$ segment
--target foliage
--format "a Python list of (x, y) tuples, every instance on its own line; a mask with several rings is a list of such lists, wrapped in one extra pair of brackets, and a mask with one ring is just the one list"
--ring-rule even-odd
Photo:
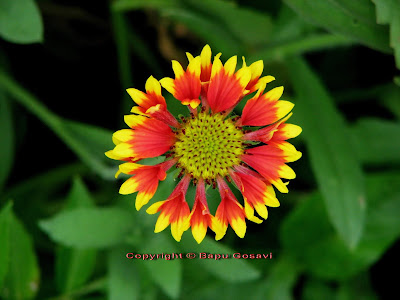
[[(182, 0), (125, 0), (103, 1), (95, 6), (88, 4), (68, 4), (64, 1), (0, 0), (0, 274), (0, 298), (8, 299), (264, 299), (385, 299), (393, 288), (380, 267), (395, 264), (387, 258), (399, 243), (400, 179), (400, 90), (396, 73), (400, 67), (400, 3), (394, 0), (319, 1), (303, 0), (266, 1)], [(244, 239), (240, 240), (230, 231), (222, 241), (216, 242), (211, 234), (198, 246), (187, 231), (179, 244), (167, 232), (153, 233), (155, 217), (134, 209), (134, 195), (118, 196), (119, 181), (113, 178), (118, 167), (103, 155), (112, 145), (111, 136), (133, 103), (123, 92), (131, 86), (143, 90), (145, 80), (152, 74), (156, 77), (171, 76), (170, 59), (185, 61), (185, 52), (198, 53), (207, 42), (216, 54), (222, 51), (224, 60), (231, 55), (245, 56), (248, 64), (260, 59), (264, 60), (265, 72), (278, 79), (267, 86), (285, 85), (285, 97), (296, 104), (291, 122), (302, 126), (303, 134), (293, 141), (304, 157), (293, 166), (297, 174), (288, 195), (277, 194), (282, 207), (270, 210), (270, 218), (260, 225), (251, 225)], [(165, 200), (173, 188), (176, 175), (172, 170), (160, 186), (152, 201)], [(143, 260), (143, 254), (183, 254), (183, 258)], [(166, 97), (169, 108), (176, 116), (187, 113), (170, 97)], [(265, 259), (235, 259), (233, 253), (273, 255)], [(127, 253), (142, 254), (141, 259), (127, 259)], [(188, 253), (197, 254), (195, 259), (184, 258)], [(218, 202), (215, 191), (207, 191)], [(200, 253), (207, 253), (208, 259), (200, 258)], [(232, 256), (227, 259), (217, 256), (223, 254)]]

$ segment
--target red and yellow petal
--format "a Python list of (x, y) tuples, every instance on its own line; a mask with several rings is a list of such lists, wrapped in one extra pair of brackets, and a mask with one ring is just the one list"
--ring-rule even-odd
[[(251, 70), (251, 78), (249, 82), (246, 87), (246, 89), (248, 93), (252, 93), (257, 90), (263, 86), (276, 79), (272, 76), (268, 75), (261, 78), (260, 77), (262, 74), (264, 66), (262, 60), (260, 60), (253, 63), (249, 66), (250, 72)], [(243, 65), (245, 68), (246, 64), (245, 59), (246, 58), (242, 57), (243, 61)]]
[(177, 127), (179, 123), (176, 120), (172, 115), (167, 109), (165, 98), (161, 95), (161, 86), (159, 82), (151, 75), (146, 82), (145, 89), (146, 87), (146, 94), (138, 90), (133, 88), (127, 89), (127, 91), (131, 97), (138, 105), (133, 107), (131, 111), (133, 113), (145, 116), (152, 117), (161, 121), (165, 123), (170, 126)]
[(161, 106), (164, 109), (166, 109), (166, 102), (164, 98), (161, 93), (161, 86), (159, 82), (151, 75), (147, 80), (145, 85), (146, 93), (143, 93), (142, 91), (132, 88), (127, 89), (128, 94), (130, 95), (132, 99), (139, 107), (136, 108), (134, 112), (139, 111), (143, 114), (146, 114), (146, 111), (150, 108), (157, 105)]
[[(290, 179), (294, 179), (296, 176), (294, 171), (284, 163), (293, 160), (293, 152), (288, 152), (284, 149), (280, 148), (275, 145), (265, 145), (249, 149), (246, 151), (247, 153), (241, 156), (242, 160), (256, 171), (269, 182), (275, 186), (280, 192), (284, 193), (288, 192), (287, 186), (282, 182), (281, 178)], [(300, 154), (296, 154), (300, 159), (301, 153), (297, 151)]]
[(280, 205), (278, 200), (276, 199), (274, 190), (273, 190), (272, 186), (266, 184), (258, 178), (249, 174), (243, 173), (239, 171), (235, 172), (231, 171), (230, 174), (233, 180), (242, 193), (245, 203), (245, 214), (248, 219), (252, 221), (258, 223), (263, 222), (258, 218), (254, 216), (254, 208), (262, 218), (267, 219), (268, 213), (266, 206), (277, 207)]
[(273, 89), (265, 94), (262, 94), (263, 89), (260, 89), (254, 97), (247, 102), (243, 110), (242, 116), (240, 120), (238, 121), (240, 126), (263, 126), (275, 123), (277, 121), (282, 118), (289, 113), (292, 109), (294, 105), (293, 103), (279, 99), (283, 93), (283, 87), (278, 87)]
[(247, 85), (251, 77), (251, 72), (248, 67), (244, 67), (235, 73), (235, 70), (237, 62), (237, 56), (231, 57), (223, 66), (219, 56), (221, 55), (217, 55), (214, 60), (212, 66), (210, 83), (209, 84), (207, 94), (207, 102), (214, 113), (230, 110), (240, 101), (244, 94)]
[(302, 128), (297, 125), (285, 123), (287, 119), (291, 117), (292, 113), (290, 113), (284, 118), (276, 123), (261, 129), (254, 131), (246, 133), (242, 138), (245, 140), (254, 141), (260, 141), (264, 143), (282, 142), (288, 139), (293, 138), (297, 136), (302, 132)]
[(277, 129), (274, 133), (271, 139), (271, 140), (276, 141), (282, 141), (293, 138), (297, 137), (302, 131), (302, 129), (299, 125), (285, 123), (281, 123), (278, 127)]
[(204, 180), (201, 178), (197, 184), (195, 202), (191, 213), (190, 222), (193, 238), (200, 244), (204, 238), (206, 234), (208, 226), (212, 230), (217, 234), (222, 234), (221, 230), (218, 226), (218, 224), (215, 220), (214, 216), (211, 215), (208, 208), (205, 191)]
[(201, 72), (201, 59), (199, 56), (190, 60), (189, 64), (185, 72), (178, 61), (172, 61), (172, 65), (175, 75), (175, 79), (169, 78), (164, 78), (160, 80), (161, 85), (169, 92), (178, 100), (184, 105), (189, 105), (194, 109), (201, 103), (199, 98), (201, 90), (200, 74)]
[(225, 234), (229, 223), (232, 228), (239, 237), (242, 238), (245, 236), (246, 228), (245, 218), (245, 214), (242, 206), (237, 200), (228, 186), (222, 178), (217, 178), (218, 186), (221, 198), (221, 202), (218, 207), (215, 215), (215, 219), (219, 226), (221, 231), (217, 233), (215, 239), (220, 240)]
[(121, 142), (115, 146), (110, 155), (114, 155), (117, 157), (139, 159), (160, 156), (170, 149), (171, 146), (174, 145), (176, 138), (170, 127), (163, 122), (156, 119), (133, 115), (125, 116), (125, 122), (133, 129), (126, 129), (120, 130), (114, 133), (115, 138)]
[(201, 59), (201, 73), (200, 78), (201, 82), (207, 82), (210, 80), (211, 74), (212, 65), (211, 62), (211, 56), (212, 54), (211, 49), (209, 45), (206, 45), (202, 50), (200, 55)]
[(119, 171), (125, 174), (134, 175), (123, 183), (120, 188), (119, 192), (124, 195), (129, 194), (136, 192), (139, 192), (136, 198), (135, 206), (138, 211), (141, 207), (148, 203), (148, 202), (154, 195), (158, 187), (159, 181), (165, 180), (166, 176), (166, 171), (175, 164), (176, 160), (170, 160), (154, 166), (150, 166), (142, 165), (134, 163), (124, 163), (119, 166)]
[(185, 176), (176, 187), (167, 200), (163, 201), (157, 202), (150, 206), (146, 211), (146, 212), (150, 214), (154, 214), (158, 212), (161, 212), (157, 220), (155, 227), (155, 232), (157, 233), (162, 231), (171, 224), (171, 231), (172, 235), (176, 241), (180, 242), (183, 232), (189, 228), (190, 224), (190, 210), (188, 205), (185, 199), (186, 192), (190, 181), (190, 177)]

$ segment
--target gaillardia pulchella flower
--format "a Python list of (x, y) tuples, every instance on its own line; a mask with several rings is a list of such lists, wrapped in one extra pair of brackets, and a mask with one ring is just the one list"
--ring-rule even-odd
[[(288, 101), (280, 100), (284, 87), (278, 87), (264, 93), (267, 84), (275, 79), (271, 76), (261, 76), (263, 71), (263, 62), (259, 61), (247, 66), (243, 57), (243, 66), (236, 71), (237, 57), (232, 57), (223, 64), (218, 53), (211, 62), (211, 49), (207, 44), (197, 58), (187, 53), (189, 64), (185, 70), (178, 61), (171, 61), (175, 78), (164, 78), (159, 81), (151, 76), (145, 84), (146, 93), (130, 87), (127, 91), (137, 105), (132, 108), (132, 114), (125, 116), (125, 122), (130, 128), (117, 131), (113, 134), (114, 149), (107, 152), (107, 156), (113, 159), (125, 161), (119, 168), (117, 175), (121, 172), (132, 176), (123, 183), (120, 189), (120, 194), (129, 194), (137, 192), (136, 205), (137, 210), (148, 203), (155, 193), (159, 182), (166, 178), (168, 170), (174, 166), (180, 170), (179, 181), (170, 196), (166, 200), (154, 203), (146, 210), (150, 214), (159, 213), (154, 232), (160, 232), (170, 225), (173, 237), (179, 242), (184, 231), (190, 228), (195, 239), (199, 244), (204, 238), (208, 228), (215, 232), (217, 240), (222, 239), (229, 224), (238, 236), (243, 238), (246, 231), (245, 219), (258, 223), (269, 216), (267, 207), (279, 207), (273, 186), (284, 194), (288, 192), (287, 183), (281, 179), (295, 179), (295, 173), (286, 163), (298, 160), (302, 155), (286, 140), (300, 135), (301, 127), (286, 122), (294, 105)], [(188, 108), (188, 115), (177, 120), (168, 110), (165, 99), (162, 95), (161, 86)], [(206, 191), (209, 186), (218, 188), (221, 200), (214, 215), (210, 212), (207, 201)], [(186, 193), (190, 184), (196, 185), (196, 192), (193, 206), (190, 208), (186, 200)], [(157, 157), (164, 156), (166, 160), (153, 166), (139, 164), (141, 159)], [(248, 94), (241, 116), (232, 113), (236, 106)], [(238, 201), (231, 189), (230, 185), (236, 187), (243, 196), (243, 205)]]

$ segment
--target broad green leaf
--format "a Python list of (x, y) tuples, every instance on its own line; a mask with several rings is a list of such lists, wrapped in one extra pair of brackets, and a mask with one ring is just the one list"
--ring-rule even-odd
[(112, 249), (108, 254), (108, 300), (134, 300), (139, 299), (140, 287), (140, 279), (138, 271), (135, 265), (129, 261), (126, 257), (126, 253), (130, 253), (125, 248), (118, 247)]
[(59, 246), (56, 250), (56, 276), (58, 287), (60, 292), (64, 293), (72, 291), (82, 286), (91, 276), (94, 270), (95, 265), (96, 261), (96, 250), (92, 249), (76, 249), (67, 247)]
[[(242, 7), (230, 2), (217, 0), (195, 1), (191, 0), (177, 1), (167, 1), (153, 0), (149, 1), (133, 0), (118, 0), (113, 5), (113, 9), (123, 11), (141, 8), (151, 8), (159, 10), (162, 14), (184, 24), (194, 32), (200, 36), (206, 41), (222, 51), (224, 55), (231, 56), (238, 53), (234, 50), (242, 48), (239, 44), (244, 43), (250, 45), (258, 45), (266, 42), (273, 29), (273, 24), (269, 16), (260, 13), (256, 11)], [(234, 18), (235, 22), (231, 22)]]
[[(61, 246), (56, 249), (56, 278), (59, 289), (63, 293), (71, 291), (79, 287), (89, 279), (94, 269), (96, 258), (96, 250), (92, 249), (77, 249)], [(80, 178), (75, 178), (71, 189), (67, 198), (66, 205), (63, 211), (69, 211), (76, 208), (87, 207), (93, 207), (94, 203), (88, 191)]]
[(354, 0), (350, 1), (342, 0), (330, 0), (343, 10), (344, 12), (350, 16), (372, 24), (376, 24), (376, 20), (375, 11), (373, 3), (369, 0)]
[(0, 289), (1, 291), (3, 281), (6, 275), (8, 268), (9, 263), (10, 247), (10, 227), (12, 215), (12, 202), (10, 201), (1, 209), (0, 214), (0, 246), (1, 244), (0, 251)]
[(64, 120), (64, 125), (74, 136), (85, 149), (91, 155), (98, 157), (104, 156), (104, 152), (110, 149), (113, 145), (111, 140), (112, 132), (103, 128), (91, 125), (73, 121), (68, 120)]
[(11, 107), (9, 102), (4, 93), (0, 90), (0, 120), (1, 136), (0, 159), (1, 163), (0, 174), (0, 191), (1, 191), (5, 183), (12, 166), (13, 161), (14, 157), (14, 134), (12, 120)]
[(323, 196), (330, 220), (341, 237), (349, 247), (354, 248), (358, 243), (361, 237), (365, 219), (365, 209), (364, 178), (360, 164), (353, 152), (348, 129), (341, 115), (333, 105), (333, 101), (317, 77), (304, 61), (299, 58), (293, 58), (288, 61), (287, 65), (297, 96), (295, 113), (301, 122), (299, 125), (303, 128), (303, 136), (306, 141), (309, 158), (320, 189)]
[(15, 43), (35, 43), (43, 41), (43, 26), (41, 16), (38, 8), (34, 0), (20, 0), (16, 1), (12, 0), (0, 0), (0, 36), (9, 41)]
[(81, 249), (84, 248), (103, 248), (110, 247), (123, 242), (128, 232), (132, 230), (133, 222), (131, 213), (121, 209), (112, 207), (103, 208), (78, 208), (60, 213), (49, 219), (39, 221), (40, 228), (46, 232), (54, 241), (62, 245)]
[(282, 5), (280, 9), (278, 14), (275, 19), (275, 28), (272, 33), (271, 40), (272, 43), (281, 42), (281, 43), (292, 40), (302, 38), (311, 33), (315, 33), (318, 29), (316, 27), (306, 22), (301, 18), (291, 9), (287, 5)]
[[(211, 274), (218, 278), (228, 282), (242, 282), (254, 280), (260, 277), (260, 271), (254, 267), (245, 259), (232, 258), (232, 254), (241, 252), (232, 249), (207, 237), (203, 240), (201, 244), (197, 244), (191, 235), (187, 233), (183, 237), (180, 246), (183, 251), (182, 252), (195, 254), (196, 258), (189, 262), (186, 259), (185, 263), (195, 263), (206, 270)], [(201, 253), (211, 254), (214, 258), (212, 259), (200, 258)], [(222, 254), (230, 256), (226, 259), (220, 258), (215, 259), (215, 254), (222, 255)]]
[[(182, 262), (180, 258), (175, 258), (164, 256), (165, 257), (152, 260), (135, 259), (134, 262), (140, 264), (146, 268), (149, 274), (149, 276), (168, 296), (174, 299), (178, 298), (181, 292), (182, 278)], [(146, 242), (138, 246), (139, 254), (160, 254), (172, 255), (173, 253), (178, 254), (179, 252), (174, 243), (171, 236), (168, 236), (163, 232), (156, 235), (153, 233)], [(128, 260), (126, 263), (130, 263)]]
[(75, 177), (73, 180), (72, 186), (67, 197), (66, 202), (64, 209), (66, 211), (70, 211), (77, 208), (90, 208), (94, 207), (95, 204), (90, 193), (84, 183), (80, 177)]
[(390, 45), (394, 50), (395, 59), (397, 68), (400, 69), (400, 8), (400, 2), (397, 0), (372, 0), (376, 7), (377, 22), (380, 24), (388, 24), (390, 27)]
[(358, 155), (363, 162), (371, 164), (381, 164), (400, 163), (400, 140), (395, 137), (400, 137), (400, 123), (381, 119), (365, 118), (359, 120), (352, 128), (351, 130), (356, 148), (355, 148)]
[(295, 257), (296, 261), (304, 265), (306, 270), (317, 276), (328, 279), (348, 279), (376, 262), (390, 246), (400, 235), (400, 220), (397, 215), (400, 208), (400, 194), (398, 190), (398, 184), (400, 177), (400, 173), (384, 173), (367, 177), (366, 184), (367, 188), (368, 210), (366, 218), (365, 233), (356, 249), (350, 250), (335, 233), (327, 218), (321, 195), (316, 193), (306, 198), (285, 220), (281, 229), (281, 238), (285, 250)]
[(265, 12), (263, 13), (240, 6), (236, 3), (232, 2), (217, 0), (205, 0), (201, 1), (193, 0), (187, 0), (183, 2), (188, 5), (189, 9), (188, 10), (201, 12), (210, 19), (214, 20), (223, 26), (237, 38), (241, 42), (249, 46), (259, 45), (268, 42), (270, 36), (273, 30), (273, 24), (270, 17)]
[[(222, 24), (217, 20), (210, 17), (198, 11), (180, 7), (178, 8), (169, 8), (162, 11), (163, 15), (175, 21), (182, 23), (190, 29), (191, 31), (199, 36), (211, 46), (213, 51), (221, 51), (226, 58), (242, 52), (240, 41)], [(197, 53), (193, 53), (194, 56)]]
[(40, 272), (36, 255), (33, 246), (32, 240), (29, 234), (25, 229), (22, 223), (18, 220), (16, 216), (12, 214), (9, 231), (9, 261), (8, 272), (4, 281), (3, 289), (0, 291), (0, 295), (5, 299), (25, 300), (34, 298), (39, 288), (39, 272)]
[(115, 168), (111, 167), (110, 160), (105, 156), (105, 152), (112, 149), (114, 146), (112, 142), (112, 132), (103, 128), (78, 122), (63, 119), (64, 134), (67, 134), (68, 138), (64, 139), (80, 158), (85, 163), (91, 167), (92, 169), (105, 178), (113, 178), (116, 171)]
[(368, 22), (363, 19), (356, 16), (351, 16), (338, 5), (332, 1), (295, 0), (285, 0), (284, 2), (288, 5), (301, 16), (307, 20), (328, 30), (336, 33), (344, 35), (370, 47), (387, 53), (391, 52), (389, 45), (388, 32), (386, 27)]

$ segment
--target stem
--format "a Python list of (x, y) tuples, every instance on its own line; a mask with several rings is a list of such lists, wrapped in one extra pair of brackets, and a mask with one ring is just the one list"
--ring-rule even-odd
[(105, 179), (110, 178), (110, 169), (105, 166), (82, 147), (81, 143), (74, 137), (66, 124), (66, 120), (61, 118), (51, 111), (45, 106), (33, 95), (27, 91), (8, 75), (4, 71), (0, 70), (0, 87), (3, 87), (5, 91), (11, 95), (13, 99), (17, 101), (49, 127), (80, 159)]
[(103, 277), (103, 278), (98, 279), (91, 282), (86, 285), (81, 287), (77, 289), (62, 295), (46, 299), (49, 300), (61, 300), (74, 299), (84, 295), (98, 291), (104, 290), (106, 286), (107, 282), (107, 277)]
[(61, 126), (60, 118), (51, 111), (39, 101), (31, 94), (24, 89), (15, 81), (7, 74), (4, 71), (0, 70), (0, 85), (16, 100), (25, 107), (32, 113), (38, 117), (41, 121), (47, 125), (57, 134), (58, 134), (62, 131)]
[[(130, 71), (131, 65), (131, 61), (129, 52), (128, 27), (127, 23), (122, 13), (115, 11), (110, 5), (111, 21), (114, 33), (114, 37), (116, 46), (118, 61), (119, 70), (121, 83), (122, 88), (125, 89), (133, 85), (132, 75)], [(124, 93), (121, 110), (123, 114), (130, 110), (133, 103), (127, 93)]]

